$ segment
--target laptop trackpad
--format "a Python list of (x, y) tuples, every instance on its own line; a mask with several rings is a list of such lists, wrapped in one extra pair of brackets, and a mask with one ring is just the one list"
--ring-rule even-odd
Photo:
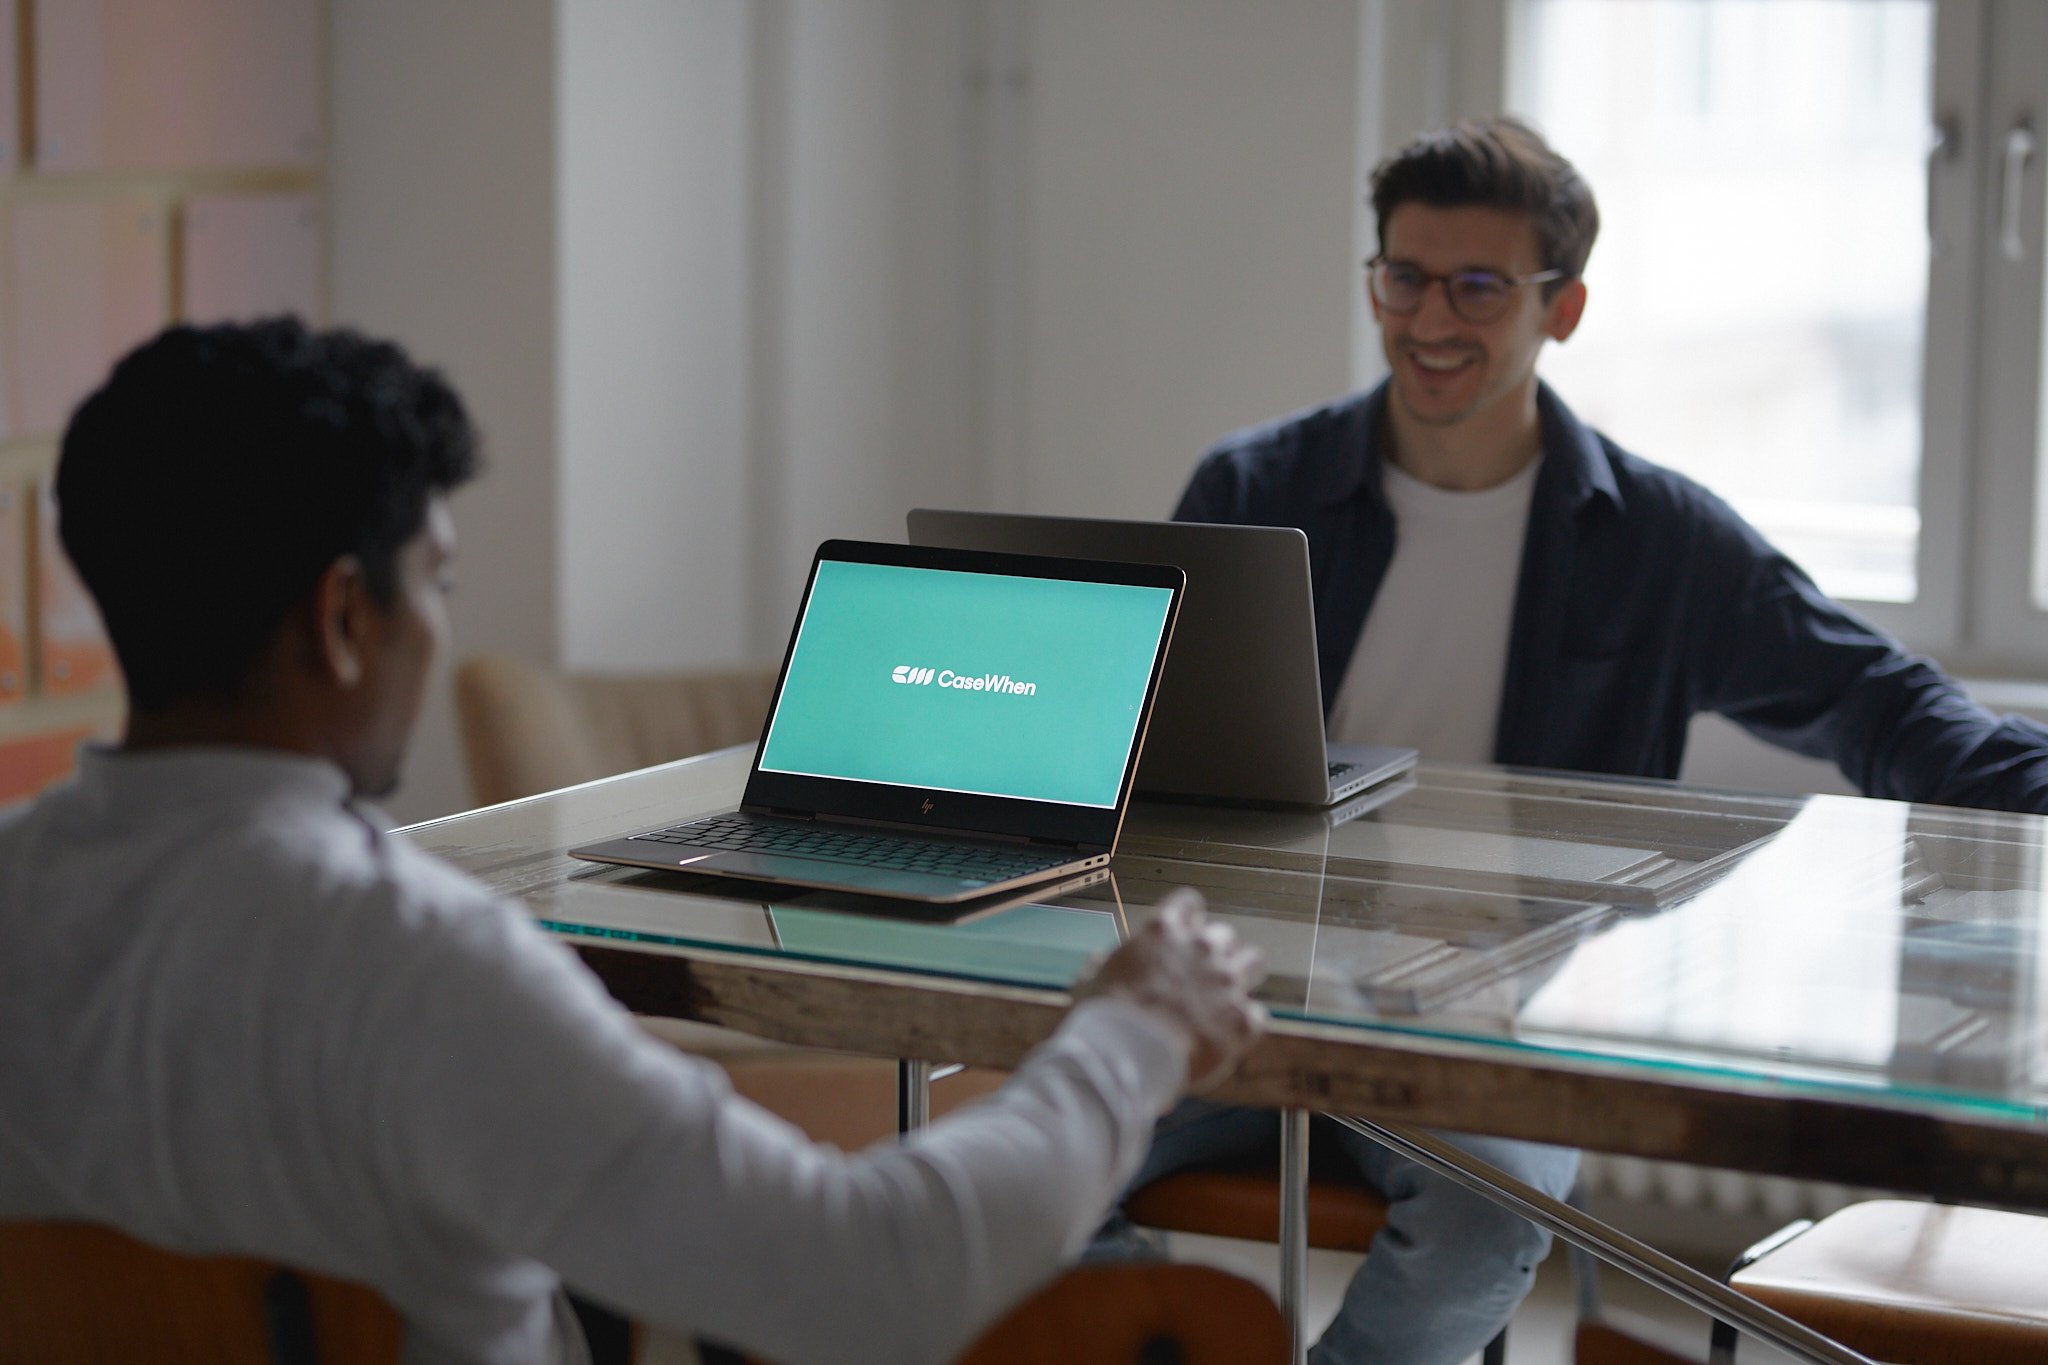
[(975, 894), (978, 888), (992, 884), (985, 879), (967, 879), (828, 860), (754, 852), (723, 852), (688, 865), (688, 871), (780, 882), (785, 884), (841, 888), (868, 894), (943, 899)]

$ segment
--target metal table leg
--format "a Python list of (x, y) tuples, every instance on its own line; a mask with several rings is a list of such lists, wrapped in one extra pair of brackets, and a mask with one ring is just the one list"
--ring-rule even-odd
[(1336, 1121), (1544, 1227), (1563, 1240), (1665, 1290), (1710, 1317), (1732, 1323), (1800, 1359), (1818, 1365), (1876, 1365), (1871, 1360), (1560, 1201), (1423, 1130), (1331, 1114)]
[(925, 1128), (929, 1122), (929, 1104), (932, 1067), (929, 1062), (909, 1059), (898, 1059), (898, 1135), (907, 1135)]
[(1291, 1108), (1280, 1112), (1281, 1167), (1280, 1171), (1279, 1244), (1281, 1309), (1290, 1329), (1292, 1365), (1305, 1365), (1308, 1350), (1303, 1321), (1305, 1266), (1307, 1246), (1306, 1199), (1308, 1172), (1309, 1116), (1306, 1110)]

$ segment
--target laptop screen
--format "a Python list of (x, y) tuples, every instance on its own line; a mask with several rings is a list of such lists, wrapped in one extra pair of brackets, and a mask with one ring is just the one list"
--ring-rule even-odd
[(759, 771), (1112, 810), (1116, 808), (1176, 594), (1166, 587), (819, 559), (757, 765)]

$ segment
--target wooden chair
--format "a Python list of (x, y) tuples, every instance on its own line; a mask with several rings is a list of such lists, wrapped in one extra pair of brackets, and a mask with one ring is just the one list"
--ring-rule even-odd
[(758, 739), (775, 683), (772, 670), (734, 669), (662, 675), (618, 676), (569, 672), (499, 656), (478, 655), (461, 662), (454, 679), (457, 715), (473, 798), (479, 806), (493, 804)]
[(403, 1325), (381, 1298), (360, 1285), (282, 1269), (272, 1263), (245, 1257), (192, 1257), (163, 1251), (106, 1228), (57, 1222), (0, 1222), (0, 1365), (392, 1365), (399, 1360)]
[[(1909, 1201), (1875, 1200), (1849, 1206), (1814, 1224), (1797, 1223), (1740, 1257), (1728, 1278), (1732, 1287), (1865, 1355), (1900, 1365), (1968, 1361), (1975, 1365), (2016, 1365), (2048, 1358), (2048, 1217)], [(1739, 1333), (1718, 1321), (1713, 1330), (1712, 1361), (1733, 1362)]]
[(958, 1365), (1249, 1365), (1283, 1365), (1289, 1358), (1288, 1328), (1276, 1306), (1261, 1288), (1239, 1277), (1204, 1266), (1145, 1263), (1083, 1266), (1070, 1271), (1015, 1309), (960, 1356)]
[[(75, 1223), (0, 1223), (0, 1365), (397, 1365), (403, 1324), (381, 1298), (359, 1285), (281, 1268), (254, 1258), (185, 1256), (153, 1248), (115, 1231)], [(1287, 1330), (1274, 1303), (1256, 1285), (1207, 1267), (1147, 1264), (1085, 1267), (1069, 1272), (1020, 1305), (968, 1349), (958, 1365), (1284, 1365), (1288, 1357)]]
[[(1128, 1196), (1123, 1206), (1126, 1217), (1140, 1225), (1164, 1230), (1275, 1243), (1279, 1236), (1279, 1183), (1269, 1167), (1191, 1169), (1164, 1176)], [(1308, 1246), (1364, 1255), (1387, 1219), (1388, 1204), (1376, 1191), (1338, 1172), (1315, 1172), (1306, 1194)], [(1483, 1365), (1504, 1365), (1506, 1328), (1484, 1349)]]
[[(1089, 1264), (1071, 1269), (1019, 1305), (970, 1345), (955, 1365), (1284, 1365), (1290, 1358), (1287, 1324), (1266, 1292), (1245, 1279), (1210, 1267), (1160, 1263)], [(744, 1365), (770, 1365), (755, 1357), (730, 1357)]]
[(1575, 1329), (1573, 1365), (1697, 1365), (1695, 1358), (1678, 1355), (1646, 1342), (1597, 1319), (1582, 1319)]

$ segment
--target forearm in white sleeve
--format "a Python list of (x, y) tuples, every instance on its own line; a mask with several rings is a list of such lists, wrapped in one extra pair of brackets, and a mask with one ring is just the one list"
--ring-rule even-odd
[(1176, 1029), (1128, 1001), (1084, 1001), (997, 1094), (940, 1122), (908, 1144), (884, 1143), (851, 1157), (809, 1144), (797, 1131), (711, 1082), (675, 1089), (666, 1121), (655, 1122), (584, 1188), (538, 1254), (576, 1285), (633, 1314), (762, 1353), (782, 1364), (943, 1361), (1076, 1253), (1142, 1159), (1155, 1120), (1183, 1084), (1188, 1046)]

